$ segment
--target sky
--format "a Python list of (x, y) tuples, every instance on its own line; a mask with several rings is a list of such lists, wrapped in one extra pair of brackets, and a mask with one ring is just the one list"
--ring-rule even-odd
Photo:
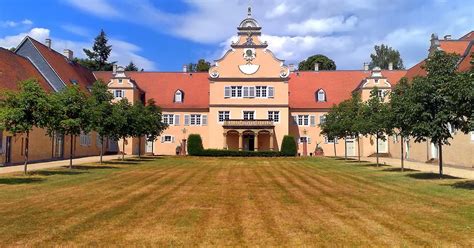
[(106, 33), (112, 46), (111, 61), (117, 61), (119, 65), (126, 65), (131, 61), (147, 71), (180, 71), (183, 65), (204, 58), (209, 61), (219, 59), (230, 47), (230, 43), (236, 36), (238, 23), (246, 17), (248, 5), (252, 6), (253, 17), (262, 25), (262, 39), (269, 43), (269, 49), (288, 64), (295, 64), (309, 56), (322, 53), (335, 61), (338, 69), (361, 69), (364, 62), (369, 62), (374, 45), (386, 44), (400, 51), (404, 64), (408, 68), (427, 56), (431, 33), (437, 33), (440, 38), (448, 34), (458, 38), (474, 29), (474, 1), (469, 0), (252, 0), (68, 0), (2, 0), (0, 11), (0, 46), (7, 48), (16, 47), (27, 34), (41, 42), (51, 37), (53, 49), (61, 52), (65, 48), (73, 50), (75, 56), (84, 57), (83, 48), (91, 48), (95, 36), (103, 29)]

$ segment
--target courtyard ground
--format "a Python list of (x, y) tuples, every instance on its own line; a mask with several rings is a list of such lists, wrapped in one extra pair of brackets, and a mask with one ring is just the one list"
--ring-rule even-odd
[(437, 179), (437, 174), (412, 171), (401, 173), (398, 168), (385, 166), (377, 168), (370, 164), (324, 158), (224, 158), (160, 157), (141, 160), (129, 159), (125, 162), (110, 161), (103, 165), (93, 164), (81, 165), (72, 170), (63, 168), (34, 171), (29, 177), (18, 174), (0, 174), (0, 246), (140, 246), (149, 245), (172, 246), (311, 246), (474, 246), (474, 181), (454, 178)]

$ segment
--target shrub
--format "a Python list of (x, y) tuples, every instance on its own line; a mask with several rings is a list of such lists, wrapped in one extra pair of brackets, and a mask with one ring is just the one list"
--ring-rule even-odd
[(199, 154), (196, 154), (196, 156), (200, 156), (219, 157), (276, 157), (280, 156), (280, 152), (274, 151), (245, 151), (229, 150), (207, 149), (206, 150), (202, 150)]
[(188, 138), (187, 148), (189, 155), (198, 155), (204, 150), (203, 147), (201, 136), (198, 134), (190, 134)]
[(284, 156), (296, 156), (297, 152), (297, 148), (296, 144), (295, 139), (293, 136), (289, 135), (285, 135), (282, 142), (281, 151), (281, 155)]

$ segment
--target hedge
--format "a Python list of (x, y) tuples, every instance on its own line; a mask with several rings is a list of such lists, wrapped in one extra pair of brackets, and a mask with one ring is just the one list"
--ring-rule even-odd
[(296, 156), (297, 152), (297, 148), (296, 144), (295, 139), (293, 136), (289, 135), (285, 135), (283, 138), (281, 149), (281, 152), (282, 156)]
[(207, 149), (203, 150), (197, 154), (189, 154), (192, 155), (199, 156), (220, 157), (277, 157), (281, 156), (281, 153), (277, 151), (246, 151), (228, 150), (210, 149)]
[(197, 155), (199, 154), (204, 150), (203, 147), (201, 136), (198, 134), (190, 134), (188, 138), (187, 149), (189, 155)]

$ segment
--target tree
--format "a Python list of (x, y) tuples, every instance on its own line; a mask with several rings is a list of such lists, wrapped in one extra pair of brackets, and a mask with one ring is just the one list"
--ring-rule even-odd
[(286, 156), (296, 156), (297, 152), (297, 147), (294, 136), (289, 135), (285, 135), (283, 138), (281, 148), (281, 155)]
[(404, 172), (404, 142), (408, 139), (411, 134), (412, 130), (411, 121), (417, 117), (413, 115), (413, 104), (411, 93), (412, 93), (411, 86), (408, 82), (407, 78), (402, 78), (399, 83), (395, 86), (390, 95), (389, 110), (388, 112), (390, 121), (389, 122), (391, 129), (400, 137), (401, 147), (400, 160), (401, 158), (401, 171)]
[(399, 51), (394, 49), (393, 48), (383, 44), (379, 45), (375, 45), (374, 47), (375, 53), (370, 54), (371, 60), (370, 64), (369, 62), (369, 67), (372, 69), (376, 67), (380, 67), (382, 69), (388, 69), (390, 61), (392, 64), (393, 62), (393, 69), (397, 70), (402, 69), (404, 69), (403, 61), (402, 60)]
[(363, 104), (361, 98), (360, 93), (356, 92), (358, 93), (353, 93), (351, 98), (340, 103), (341, 115), (339, 123), (340, 123), (342, 132), (344, 136), (345, 140), (345, 156), (347, 159), (347, 142), (346, 137), (348, 136), (357, 137), (358, 149), (358, 160), (360, 163), (360, 130), (361, 125), (364, 121), (362, 117)]
[(389, 122), (388, 109), (387, 105), (379, 95), (379, 91), (377, 87), (376, 87), (370, 91), (370, 99), (364, 104), (362, 112), (362, 116), (364, 123), (360, 125), (361, 134), (375, 136), (376, 140), (376, 163), (379, 167), (379, 139), (385, 140), (385, 134), (390, 134), (391, 130), (388, 123)]
[(88, 108), (88, 102), (87, 95), (76, 85), (66, 87), (66, 88), (61, 91), (50, 96), (49, 100), (52, 106), (52, 112), (47, 118), (47, 127), (48, 133), (51, 137), (54, 132), (58, 132), (66, 136), (70, 135), (70, 159), (69, 168), (72, 168), (72, 160), (74, 156), (73, 149), (75, 141), (75, 137), (83, 133), (89, 133), (91, 126), (90, 110)]
[(140, 69), (132, 62), (134, 61), (130, 61), (130, 63), (123, 69), (126, 71), (137, 71)]
[(339, 121), (340, 117), (340, 113), (337, 105), (334, 105), (330, 110), (325, 116), (323, 121), (319, 124), (321, 130), (321, 134), (326, 136), (328, 140), (332, 138), (333, 142), (334, 156), (337, 157), (337, 153), (336, 146), (337, 140), (340, 136), (341, 132), (341, 125), (340, 127), (341, 122)]
[(149, 126), (150, 119), (148, 115), (147, 117), (146, 109), (142, 102), (138, 101), (130, 108), (130, 115), (133, 117), (129, 123), (130, 127), (130, 136), (136, 138), (138, 138), (139, 143), (138, 146), (138, 153), (139, 159), (141, 156), (141, 140), (143, 136), (147, 135), (151, 126), (150, 124)]
[(24, 174), (27, 174), (27, 168), (29, 160), (29, 155), (30, 133), (34, 127), (43, 127), (45, 124), (45, 113), (49, 113), (50, 106), (48, 101), (46, 92), (41, 87), (35, 79), (30, 79), (19, 83), (19, 91), (15, 92), (5, 92), (3, 97), (5, 98), (0, 102), (0, 126), (12, 134), (25, 134), (24, 159)]
[(113, 109), (112, 103), (113, 95), (108, 89), (107, 85), (103, 82), (99, 80), (94, 83), (91, 90), (91, 96), (89, 99), (88, 108), (90, 112), (90, 116), (91, 126), (92, 130), (96, 131), (100, 138), (101, 142), (100, 159), (100, 163), (104, 162), (103, 161), (104, 147), (104, 138), (108, 138), (113, 134), (114, 128), (116, 121), (114, 118), (115, 117), (112, 113)]
[(132, 105), (128, 101), (128, 100), (124, 98), (119, 101), (113, 105), (112, 113), (115, 123), (113, 131), (111, 137), (115, 140), (123, 139), (122, 148), (122, 160), (124, 160), (126, 139), (132, 135), (130, 124), (134, 122), (134, 117), (131, 112)]
[(427, 76), (415, 78), (412, 83), (413, 111), (413, 115), (417, 118), (413, 118), (411, 122), (413, 129), (412, 134), (416, 142), (429, 140), (438, 147), (439, 174), (441, 178), (443, 174), (443, 156), (442, 149), (443, 145), (449, 145), (449, 139), (452, 139), (452, 130), (459, 130), (465, 133), (471, 132), (474, 100), (474, 82), (472, 74), (467, 73), (456, 73), (459, 57), (455, 54), (448, 54), (442, 51), (436, 51), (427, 59), (424, 67), (427, 72)]
[(211, 63), (207, 61), (204, 59), (199, 59), (197, 63), (198, 64), (190, 63), (189, 63), (188, 67), (188, 71), (191, 72), (205, 72), (209, 71), (210, 67), (211, 67)]
[(111, 71), (115, 62), (111, 63), (108, 62), (108, 59), (112, 50), (112, 46), (108, 44), (108, 39), (103, 29), (95, 39), (94, 44), (92, 48), (92, 51), (88, 49), (82, 49), (86, 55), (88, 59), (83, 60), (79, 59), (78, 62), (84, 66), (92, 70), (103, 71)]
[(162, 120), (162, 114), (161, 110), (156, 104), (154, 99), (150, 99), (147, 101), (146, 108), (146, 115), (148, 118), (147, 125), (147, 141), (152, 142), (154, 142), (168, 126), (168, 124), (165, 124)]
[(194, 156), (196, 155), (200, 155), (203, 150), (204, 150), (201, 136), (198, 134), (190, 134), (188, 137), (187, 149), (189, 154)]
[(326, 56), (321, 54), (317, 54), (309, 57), (305, 60), (301, 61), (298, 65), (298, 69), (301, 71), (313, 71), (315, 68), (315, 64), (319, 62), (319, 70), (336, 70), (336, 65), (334, 61)]

